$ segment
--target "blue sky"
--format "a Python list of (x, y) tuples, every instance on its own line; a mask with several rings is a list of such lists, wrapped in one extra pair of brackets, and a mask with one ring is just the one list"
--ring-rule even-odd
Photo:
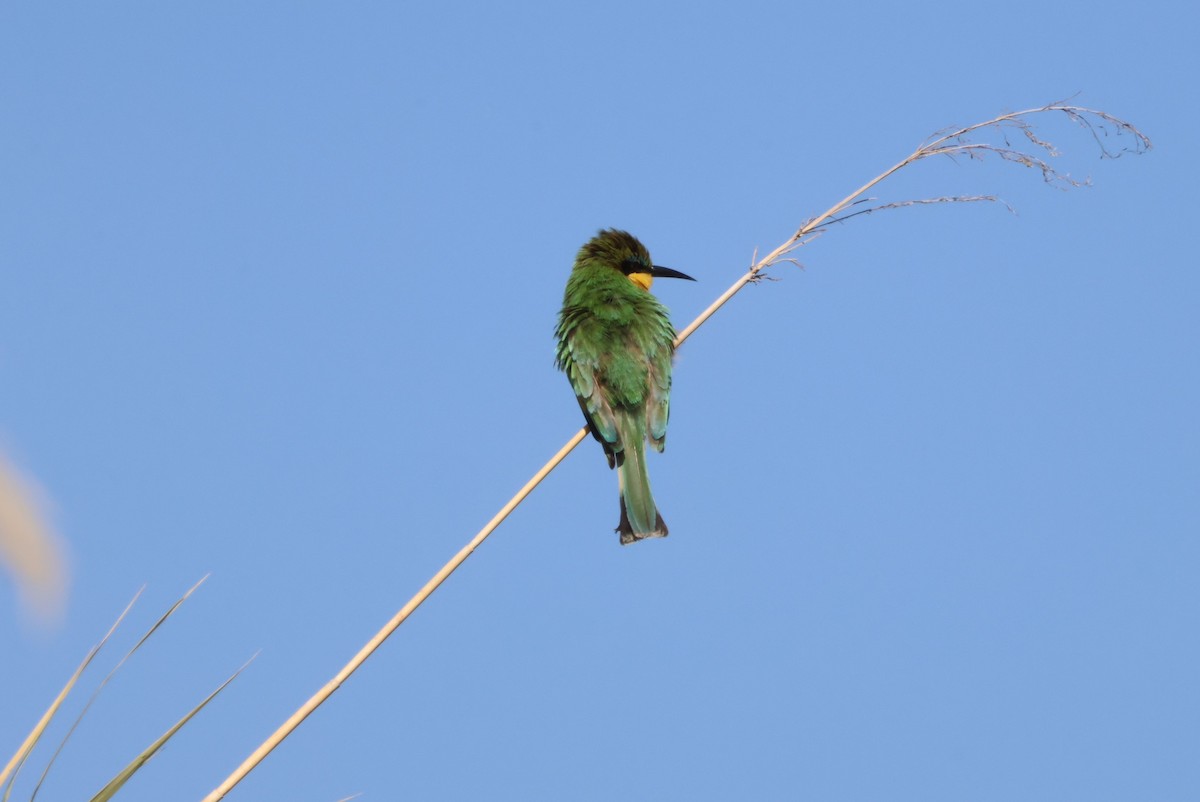
[(655, 495), (673, 534), (665, 541), (618, 547), (616, 480), (589, 439), (324, 707), (227, 798), (333, 800), (361, 791), (364, 799), (1192, 799), (1199, 783), (1200, 459), (1195, 201), (1183, 178), (1197, 174), (1194, 22), (1166, 3), (1114, 15), (1065, 3), (935, 10), (838, 4), (317, 4), (6, 4), (0, 24), (0, 447), (44, 488), (69, 551), (74, 583), (61, 628), (36, 630), (0, 578), (0, 755), (10, 754), (86, 651), (143, 583), (145, 597), (101, 663), (106, 669), (183, 590), (210, 572), (208, 583), (106, 689), (47, 781), (45, 799), (84, 798), (255, 651), (259, 660), (129, 785), (126, 800), (197, 799), (213, 787), (360, 647), (580, 425), (578, 408), (552, 361), (554, 320), (574, 251), (601, 226), (632, 230), (662, 263), (700, 279), (655, 285), (681, 327), (795, 227), (911, 151), (929, 132), (1070, 96), (1133, 121), (1155, 140), (1152, 154), (1102, 161), (1089, 137), (1060, 119), (1039, 122), (1065, 170), (1095, 185), (1065, 194), (1000, 161), (922, 163), (879, 189), (884, 200), (994, 191), (1010, 203), (898, 210), (830, 229), (772, 282), (748, 288), (679, 351), (667, 452), (649, 460)]

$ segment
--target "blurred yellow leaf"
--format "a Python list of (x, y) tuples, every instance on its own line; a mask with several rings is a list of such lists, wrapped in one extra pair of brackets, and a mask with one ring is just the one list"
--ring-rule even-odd
[(28, 481), (0, 453), (0, 568), (6, 568), (13, 577), (21, 597), (42, 620), (52, 621), (60, 615), (65, 602), (67, 581), (61, 545), (35, 501), (36, 495), (34, 485)]

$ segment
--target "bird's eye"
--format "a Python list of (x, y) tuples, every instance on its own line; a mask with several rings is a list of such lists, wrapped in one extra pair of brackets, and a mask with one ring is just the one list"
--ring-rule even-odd
[(646, 268), (640, 261), (633, 257), (629, 257), (624, 260), (621, 265), (622, 271), (626, 274), (641, 272), (645, 272)]

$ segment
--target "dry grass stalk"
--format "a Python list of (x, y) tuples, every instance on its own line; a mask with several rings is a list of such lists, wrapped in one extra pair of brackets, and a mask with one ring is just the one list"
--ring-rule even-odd
[(56, 714), (85, 670), (112, 636), (132, 608), (143, 591), (139, 590), (102, 639), (88, 653), (21, 745), (0, 773), (0, 785), (5, 789), (0, 799), (7, 802), (17, 775)]
[[(35, 748), (44, 738), (48, 727), (83, 674), (125, 619), (142, 593), (144, 587), (135, 596), (97, 645), (92, 648), (8, 763), (0, 773), (0, 802), (9, 802), (18, 775)], [(31, 802), (36, 799), (59, 756), (103, 689), (128, 660), (179, 610), (182, 605), (205, 580), (201, 579), (156, 620), (154, 624), (140, 637), (97, 686), (47, 762), (29, 797)], [(210, 702), (237, 676), (246, 668), (247, 663), (197, 705), (190, 710), (164, 733), (130, 762), (92, 798), (93, 802), (104, 802), (112, 797), (189, 721)]]
[[(800, 247), (821, 233), (827, 223), (843, 221), (859, 214), (921, 204), (960, 202), (997, 201), (994, 196), (953, 196), (903, 201), (849, 211), (864, 200), (866, 193), (898, 171), (918, 161), (934, 156), (981, 158), (989, 152), (1011, 162), (1038, 169), (1046, 182), (1064, 189), (1086, 185), (1057, 170), (1048, 160), (1059, 154), (1052, 144), (1036, 136), (1029, 118), (1039, 114), (1062, 113), (1092, 134), (1104, 157), (1115, 158), (1126, 152), (1141, 153), (1152, 147), (1149, 139), (1131, 124), (1103, 111), (1058, 102), (1037, 108), (1005, 114), (978, 124), (939, 131), (910, 155), (881, 173), (821, 214), (806, 221), (791, 236), (762, 259), (755, 259), (748, 270), (676, 337), (676, 346), (681, 344), (748, 283), (764, 280), (768, 268), (783, 263), (799, 264), (793, 254)], [(559, 463), (586, 437), (587, 429), (582, 427), (522, 488), (398, 613), (327, 683), (265, 740), (233, 773), (204, 798), (204, 802), (219, 801), (314, 711), (440, 586)], [(989, 130), (999, 135), (999, 142), (972, 142), (971, 136)], [(1105, 145), (1111, 136), (1113, 142), (1123, 137), (1133, 145), (1111, 149)], [(1008, 137), (1014, 133), (1023, 137), (1025, 150), (1014, 146)]]
[[(207, 579), (209, 575), (205, 575), (166, 611), (159, 618), (125, 654), (95, 688), (48, 761), (30, 796), (30, 802), (34, 802), (53, 766), (68, 742), (104, 689), (122, 667)], [(143, 585), (122, 615), (122, 619), (126, 615), (145, 589)], [(111, 636), (115, 626), (104, 639)]]

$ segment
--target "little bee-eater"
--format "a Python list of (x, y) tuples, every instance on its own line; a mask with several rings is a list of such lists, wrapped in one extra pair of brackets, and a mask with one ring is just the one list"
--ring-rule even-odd
[(578, 253), (566, 288), (556, 330), (556, 366), (567, 374), (592, 435), (602, 445), (610, 467), (618, 470), (620, 501), (619, 541), (625, 545), (645, 538), (666, 536), (669, 532), (652, 498), (645, 461), (645, 442), (663, 452), (668, 419), (675, 333), (665, 308), (649, 291), (655, 276), (695, 280), (679, 271), (653, 265), (646, 247), (628, 232), (606, 229), (585, 244)]

